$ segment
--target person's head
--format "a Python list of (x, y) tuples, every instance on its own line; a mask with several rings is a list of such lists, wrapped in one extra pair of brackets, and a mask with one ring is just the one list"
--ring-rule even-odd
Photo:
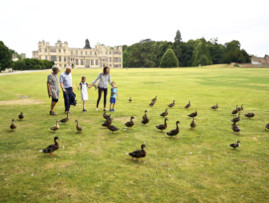
[(52, 71), (54, 75), (55, 73), (55, 75), (59, 73), (60, 71), (59, 67), (55, 65), (52, 67)]
[(72, 69), (71, 68), (70, 66), (67, 66), (65, 72), (66, 74), (70, 74)]
[(103, 69), (103, 73), (106, 75), (110, 73), (110, 68), (107, 66), (106, 65)]
[(112, 87), (116, 87), (116, 82), (114, 81), (111, 82)]
[(86, 78), (87, 77), (83, 76), (82, 75), (81, 82), (85, 83), (86, 82)]

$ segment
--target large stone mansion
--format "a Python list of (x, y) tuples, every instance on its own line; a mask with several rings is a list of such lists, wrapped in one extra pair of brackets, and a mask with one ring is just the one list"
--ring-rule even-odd
[(51, 46), (50, 43), (43, 40), (38, 43), (38, 50), (32, 52), (34, 58), (53, 61), (60, 67), (63, 68), (69, 65), (73, 68), (103, 68), (104, 66), (108, 66), (112, 68), (123, 68), (122, 46), (111, 47), (100, 44), (98, 44), (92, 49), (88, 43), (86, 39), (86, 44), (84, 48), (69, 48), (67, 42), (61, 42), (59, 39), (55, 45), (56, 46)]

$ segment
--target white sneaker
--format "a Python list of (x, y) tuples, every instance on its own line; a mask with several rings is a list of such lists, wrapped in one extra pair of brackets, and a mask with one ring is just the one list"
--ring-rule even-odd
[(96, 108), (96, 111), (98, 111), (98, 108)]

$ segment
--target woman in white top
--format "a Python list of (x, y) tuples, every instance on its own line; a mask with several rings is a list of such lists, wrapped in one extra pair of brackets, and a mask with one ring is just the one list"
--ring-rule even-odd
[(98, 108), (101, 97), (102, 92), (104, 92), (104, 111), (106, 111), (106, 102), (107, 94), (108, 82), (111, 86), (112, 85), (110, 75), (110, 68), (108, 67), (104, 67), (103, 69), (103, 73), (100, 73), (97, 78), (93, 81), (91, 85), (88, 86), (91, 87), (99, 80), (98, 89), (98, 96), (96, 108), (96, 111), (98, 111)]

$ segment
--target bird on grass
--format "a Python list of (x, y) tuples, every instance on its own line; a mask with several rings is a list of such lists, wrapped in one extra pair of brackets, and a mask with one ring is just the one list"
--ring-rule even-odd
[(165, 112), (161, 113), (160, 116), (164, 117), (168, 115), (168, 109), (165, 109)]
[(146, 151), (143, 149), (146, 148), (145, 144), (142, 144), (141, 146), (141, 150), (137, 150), (130, 153), (128, 154), (132, 157), (132, 161), (135, 157), (137, 160), (138, 162), (140, 157), (141, 158), (142, 158), (146, 156)]
[(236, 125), (236, 123), (235, 121), (232, 125), (232, 130), (234, 131), (234, 135), (236, 133), (240, 134), (240, 130), (241, 131), (239, 127), (239, 126)]
[(83, 128), (82, 126), (79, 126), (79, 124), (78, 120), (76, 120), (74, 121), (78, 124), (76, 124), (76, 128), (78, 132), (82, 132)]
[(197, 124), (195, 123), (194, 118), (193, 116), (193, 119), (191, 123), (190, 122), (190, 126), (193, 130), (195, 128)]
[(67, 112), (67, 117), (63, 119), (62, 118), (59, 122), (63, 123), (67, 123), (69, 120), (69, 112)]
[(236, 107), (232, 112), (232, 114), (237, 114), (239, 110), (238, 109), (238, 104)]
[(130, 97), (129, 100), (129, 102), (132, 102), (132, 97)]
[(58, 122), (60, 121), (56, 121), (56, 125), (53, 126), (49, 129), (51, 130), (55, 132), (55, 131), (59, 129), (59, 127)]
[(120, 129), (114, 126), (115, 125), (108, 124), (107, 127), (112, 133), (119, 130)]
[(240, 147), (240, 141), (238, 139), (237, 143), (234, 143), (230, 144), (230, 147), (234, 148), (233, 149), (233, 150), (237, 148), (238, 147)]
[(108, 117), (104, 123), (102, 125), (103, 127), (107, 127), (107, 126), (112, 124), (112, 118), (110, 117)]
[(49, 145), (48, 147), (42, 150), (39, 151), (45, 153), (50, 153), (50, 156), (53, 156), (54, 155), (53, 152), (59, 149), (59, 145), (57, 141), (59, 138), (58, 137), (54, 137), (54, 144)]
[(255, 116), (255, 113), (253, 111), (250, 113), (245, 114), (246, 117), (251, 118)]
[(231, 121), (235, 123), (240, 121), (240, 112), (237, 117), (233, 118)]
[(152, 102), (156, 102), (157, 100), (157, 96), (154, 96), (156, 97), (152, 99)]
[(268, 122), (265, 126), (265, 132), (268, 128), (269, 130), (269, 124)]
[(18, 116), (18, 117), (21, 121), (24, 117), (24, 115), (22, 111)]
[(197, 110), (197, 109), (194, 110), (196, 111), (188, 115), (189, 117), (193, 118), (197, 116), (198, 115)]
[(149, 119), (147, 115), (147, 110), (145, 110), (145, 114), (143, 115), (141, 123), (145, 125), (148, 123), (149, 123)]
[(133, 118), (134, 120), (134, 116), (133, 115), (130, 119), (130, 121), (125, 123), (125, 126), (129, 128), (130, 128), (134, 125)]
[(212, 105), (211, 109), (215, 110), (219, 108), (218, 104), (217, 104), (213, 106)]
[(163, 132), (163, 129), (164, 131), (167, 127), (167, 120), (169, 119), (165, 118), (164, 120), (164, 124), (162, 124), (155, 127)]
[(10, 126), (11, 131), (12, 130), (16, 129), (17, 126), (14, 124), (15, 120), (13, 118)]
[(110, 118), (111, 114), (109, 115), (105, 113), (107, 112), (104, 112), (103, 117), (105, 119)]
[(191, 102), (189, 100), (189, 103), (185, 105), (186, 110), (187, 109), (191, 106)]
[(174, 129), (169, 132), (167, 132), (167, 135), (170, 136), (171, 139), (173, 136), (177, 136), (177, 135), (180, 131), (178, 124), (180, 124), (180, 121), (176, 121), (176, 129)]
[(150, 106), (154, 106), (156, 101), (152, 101), (149, 105)]
[(169, 104), (168, 107), (170, 107), (170, 108), (175, 106), (175, 100), (173, 100), (173, 103)]
[(244, 107), (243, 109), (243, 105), (242, 103), (241, 107), (238, 107), (238, 111), (243, 111)]

